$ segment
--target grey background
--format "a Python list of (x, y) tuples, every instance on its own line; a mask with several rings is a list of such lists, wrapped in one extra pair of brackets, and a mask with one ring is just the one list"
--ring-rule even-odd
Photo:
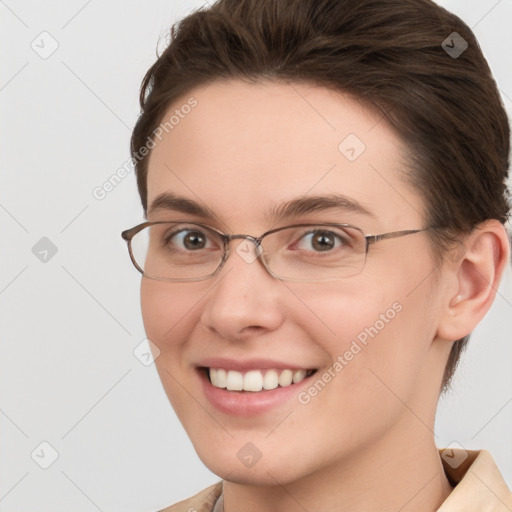
[[(163, 47), (170, 24), (204, 2), (168, 1), (77, 0), (65, 2), (0, 0), (2, 149), (0, 153), (0, 217), (1, 227), (0, 312), (2, 329), (0, 367), (0, 511), (152, 511), (189, 496), (218, 479), (200, 461), (170, 407), (153, 365), (144, 365), (144, 334), (139, 305), (139, 275), (130, 264), (120, 231), (143, 220), (133, 171), (100, 201), (92, 193), (129, 160), (129, 137), (138, 113), (138, 90), (144, 73), (154, 60), (158, 38)], [(490, 449), (510, 486), (512, 482), (512, 342), (512, 282), (509, 268), (492, 310), (475, 333), (456, 378), (454, 390), (440, 403), (435, 440), (440, 448), (455, 442), (467, 448)], [(491, 1), (440, 2), (473, 27), (494, 73), (510, 116), (512, 112), (512, 70), (509, 63), (512, 46), (512, 0)], [(51, 463), (54, 449), (59, 457), (46, 469), (40, 467)]]

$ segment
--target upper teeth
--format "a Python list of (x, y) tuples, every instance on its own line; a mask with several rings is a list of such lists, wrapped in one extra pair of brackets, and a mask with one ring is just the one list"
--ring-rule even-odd
[(227, 370), (220, 368), (209, 368), (209, 374), (212, 385), (219, 388), (225, 388), (231, 391), (250, 391), (257, 392), (263, 389), (268, 390), (275, 389), (279, 386), (284, 387), (300, 382), (307, 376), (313, 372), (313, 370), (309, 371), (303, 369), (297, 370), (286, 369), (282, 370), (268, 369), (270, 370), (252, 370), (244, 373), (232, 370)]

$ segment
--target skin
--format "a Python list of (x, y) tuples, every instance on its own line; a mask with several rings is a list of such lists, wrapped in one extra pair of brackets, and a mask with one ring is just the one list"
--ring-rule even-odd
[[(436, 511), (452, 490), (444, 473), (434, 437), (434, 419), (444, 367), (453, 341), (469, 333), (490, 308), (509, 251), (504, 228), (496, 221), (490, 221), (464, 240), (465, 247), (436, 268), (425, 232), (372, 244), (363, 272), (341, 281), (318, 284), (284, 282), (270, 276), (258, 262), (246, 263), (234, 250), (239, 241), (233, 241), (231, 256), (219, 274), (202, 282), (168, 283), (142, 278), (141, 305), (147, 337), (161, 350), (156, 365), (166, 393), (203, 463), (224, 480), (224, 512), (299, 511)], [(228, 232), (258, 235), (274, 227), (265, 216), (272, 207), (303, 195), (325, 195), (337, 191), (365, 206), (374, 216), (356, 212), (322, 211), (297, 217), (277, 225), (319, 221), (352, 223), (370, 234), (422, 228), (425, 208), (420, 194), (404, 182), (403, 146), (399, 138), (379, 116), (347, 96), (321, 87), (302, 84), (230, 81), (196, 89), (169, 108), (170, 114), (192, 95), (199, 104), (152, 149), (148, 174), (148, 205), (161, 192), (172, 192), (204, 204), (217, 214), (218, 220), (188, 215), (190, 221), (202, 222)], [(211, 405), (202, 391), (194, 365), (204, 357), (252, 358), (269, 357), (325, 372), (365, 327), (371, 326), (397, 301), (403, 308), (306, 406), (295, 399), (258, 417), (242, 418), (220, 412)], [(338, 144), (351, 132), (364, 142), (366, 150), (352, 163), (338, 149)], [(245, 467), (236, 454), (249, 441), (263, 454), (253, 467)], [(181, 213), (169, 211), (148, 212), (149, 221), (183, 218)]]

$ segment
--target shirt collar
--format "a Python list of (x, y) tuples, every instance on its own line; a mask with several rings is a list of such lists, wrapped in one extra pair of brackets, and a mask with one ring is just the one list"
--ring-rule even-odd
[(485, 450), (474, 451), (476, 450), (448, 449), (439, 450), (446, 475), (454, 489), (438, 510), (438, 512), (495, 512), (512, 512), (512, 494), (506, 484), (494, 460), (489, 452)]

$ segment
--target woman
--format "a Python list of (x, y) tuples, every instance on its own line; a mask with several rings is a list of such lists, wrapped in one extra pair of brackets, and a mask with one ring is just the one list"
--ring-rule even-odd
[(170, 401), (203, 463), (223, 480), (193, 497), (165, 510), (172, 511), (399, 511), (512, 510), (511, 495), (489, 452), (436, 447), (433, 433), (437, 398), (448, 388), (460, 355), (472, 331), (490, 308), (510, 252), (504, 225), (509, 213), (507, 189), (509, 126), (493, 78), (471, 30), (461, 20), (428, 0), (222, 0), (181, 20), (168, 47), (146, 74), (141, 91), (142, 112), (132, 134), (131, 146), (146, 223), (124, 232), (134, 264), (144, 275), (140, 288), (144, 325), (156, 356), (156, 366)]

